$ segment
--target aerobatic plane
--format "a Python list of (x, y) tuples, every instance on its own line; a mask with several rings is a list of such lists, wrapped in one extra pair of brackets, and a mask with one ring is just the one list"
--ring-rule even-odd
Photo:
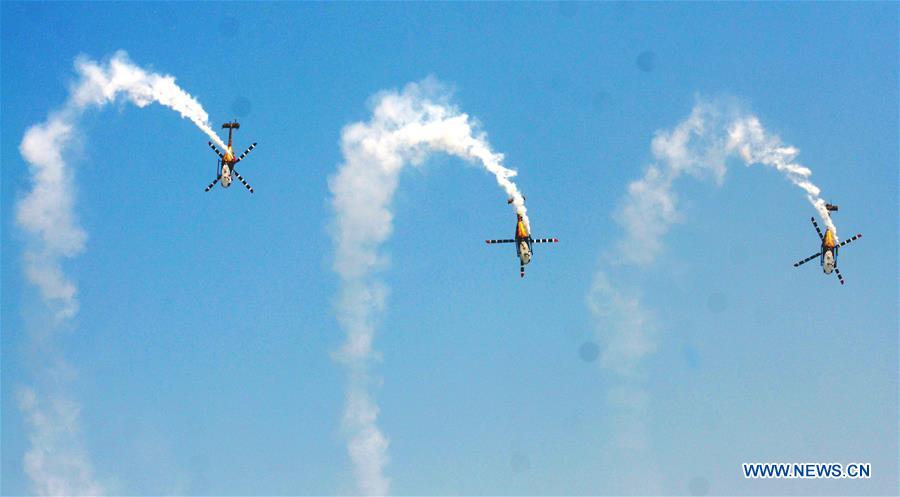
[[(825, 234), (823, 235), (815, 219), (811, 218), (812, 223), (821, 241), (821, 247), (820, 251), (794, 264), (794, 267), (798, 267), (803, 264), (818, 257), (820, 258), (820, 264), (825, 274), (830, 274), (834, 272), (842, 285), (846, 282), (837, 266), (837, 259), (839, 248), (844, 246), (854, 241), (863, 235), (858, 234), (842, 242), (838, 242), (837, 238), (831, 228), (827, 228)], [(838, 206), (830, 204), (826, 204), (827, 211), (838, 211)]]
[(523, 219), (521, 214), (517, 214), (517, 221), (515, 235), (515, 239), (496, 239), (486, 240), (486, 244), (512, 243), (516, 244), (517, 257), (520, 259), (520, 275), (523, 279), (525, 275), (525, 266), (531, 262), (533, 255), (533, 243), (558, 243), (558, 238), (545, 238), (533, 239)]
[(212, 142), (208, 142), (209, 147), (214, 151), (219, 158), (216, 169), (217, 178), (206, 187), (205, 191), (209, 192), (218, 181), (222, 187), (227, 188), (232, 184), (232, 174), (245, 186), (251, 194), (254, 190), (250, 185), (235, 169), (236, 164), (243, 160), (257, 145), (255, 142), (246, 150), (239, 157), (235, 157), (232, 147), (233, 130), (241, 128), (239, 124), (236, 120), (223, 124), (221, 128), (229, 130), (227, 146), (225, 153), (220, 152)]

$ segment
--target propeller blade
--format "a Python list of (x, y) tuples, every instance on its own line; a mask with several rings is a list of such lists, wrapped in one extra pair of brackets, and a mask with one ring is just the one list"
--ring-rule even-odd
[(539, 239), (535, 239), (534, 238), (533, 243), (557, 243), (559, 242), (557, 238), (541, 238)]
[(223, 155), (216, 147), (212, 142), (208, 142), (209, 147), (217, 154), (220, 159), (224, 157)]
[(235, 170), (231, 170), (235, 175), (241, 182), (251, 194), (254, 192), (253, 188), (249, 185), (247, 181)]
[(842, 247), (862, 237), (862, 234), (858, 234), (849, 239), (845, 240), (838, 245), (838, 247)]
[(494, 239), (490, 239), (492, 240), (486, 240), (487, 245), (488, 244), (509, 243), (515, 243), (515, 239), (498, 239), (500, 240)]
[(814, 217), (811, 220), (820, 239), (820, 241), (824, 239), (824, 237)]
[(248, 155), (257, 145), (255, 141), (251, 146), (240, 155), (235, 162), (236, 163), (237, 163), (244, 159), (244, 157)]
[(221, 176), (217, 176), (217, 178), (206, 187), (205, 191), (207, 192), (214, 187), (216, 183), (220, 180)]
[(845, 283), (844, 279), (840, 271), (836, 266), (834, 269), (834, 270), (839, 280), (841, 285), (844, 285)]
[(523, 278), (525, 277), (525, 265), (520, 263), (520, 277)]
[(821, 256), (821, 252), (812, 255), (796, 263), (794, 263), (794, 267), (799, 267), (799, 266), (816, 258), (817, 257)]

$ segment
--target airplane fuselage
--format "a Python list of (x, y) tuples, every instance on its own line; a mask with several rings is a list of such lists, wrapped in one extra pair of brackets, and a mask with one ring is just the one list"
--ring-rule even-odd
[(520, 240), (517, 240), (517, 254), (519, 258), (522, 265), (526, 265), (530, 263), (532, 258), (532, 243), (530, 239), (524, 239)]
[(221, 176), (220, 183), (223, 188), (229, 188), (233, 180), (232, 175), (232, 169), (235, 162), (235, 157), (232, 149), (230, 136), (229, 139), (229, 144), (220, 162), (221, 166), (220, 174)]
[(836, 266), (837, 252), (837, 241), (832, 230), (828, 228), (822, 240), (821, 252), (822, 252), (820, 263), (825, 274), (831, 274), (834, 270)]
[(536, 239), (532, 238), (527, 222), (523, 220), (523, 216), (520, 213), (516, 226), (515, 237), (511, 239), (490, 240), (486, 240), (486, 244), (511, 243), (515, 243), (517, 255), (520, 261), (520, 276), (525, 277), (525, 266), (530, 263), (533, 257), (533, 243), (555, 243), (559, 240), (555, 238), (546, 238)]
[(836, 266), (836, 259), (833, 250), (828, 250), (823, 253), (821, 264), (824, 274), (831, 274), (834, 270)]
[(515, 240), (516, 238), (517, 256), (519, 257), (520, 261), (523, 266), (529, 264), (532, 258), (532, 247), (533, 241), (523, 220), (522, 220), (520, 216), (517, 222)]
[(223, 188), (227, 188), (230, 187), (233, 181), (232, 174), (233, 167), (236, 162), (235, 155), (233, 151), (233, 131), (235, 127), (229, 123), (228, 127), (229, 133), (227, 147), (220, 162), (221, 167), (220, 174), (221, 176), (220, 183)]

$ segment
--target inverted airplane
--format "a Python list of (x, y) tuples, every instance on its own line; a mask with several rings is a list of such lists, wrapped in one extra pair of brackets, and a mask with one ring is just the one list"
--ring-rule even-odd
[(520, 277), (524, 278), (525, 274), (525, 266), (531, 262), (533, 255), (533, 243), (558, 243), (558, 238), (545, 238), (533, 239), (523, 219), (521, 214), (517, 214), (517, 223), (514, 239), (498, 239), (486, 240), (486, 244), (512, 243), (516, 244), (517, 257), (520, 259)]
[(218, 181), (224, 189), (231, 186), (233, 174), (243, 184), (250, 193), (253, 193), (253, 189), (243, 177), (235, 169), (236, 164), (241, 161), (256, 147), (257, 143), (255, 142), (246, 150), (239, 157), (235, 157), (232, 147), (233, 131), (240, 128), (240, 124), (236, 120), (222, 125), (222, 129), (228, 129), (229, 131), (227, 146), (225, 153), (220, 152), (212, 142), (208, 142), (209, 147), (214, 151), (219, 158), (217, 162), (217, 178), (206, 187), (205, 191), (209, 192)]
[[(844, 246), (863, 236), (858, 234), (848, 239), (838, 243), (837, 238), (831, 228), (827, 228), (825, 234), (823, 235), (815, 219), (816, 218), (810, 218), (821, 241), (821, 247), (820, 251), (794, 264), (795, 268), (817, 257), (820, 257), (820, 264), (825, 274), (830, 274), (834, 272), (842, 285), (845, 283), (840, 271), (837, 266), (837, 259), (839, 248)], [(826, 208), (830, 211), (837, 211), (838, 207), (828, 204)]]

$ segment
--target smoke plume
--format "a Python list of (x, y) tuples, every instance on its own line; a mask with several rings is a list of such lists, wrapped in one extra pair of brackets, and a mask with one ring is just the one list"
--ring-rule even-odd
[(512, 198), (516, 211), (527, 221), (524, 199), (511, 179), (516, 173), (502, 165), (503, 155), (492, 151), (485, 135), (471, 118), (448, 103), (447, 92), (434, 80), (428, 79), (422, 82), (408, 84), (401, 92), (391, 91), (382, 92), (373, 98), (371, 120), (347, 125), (342, 132), (343, 162), (329, 182), (335, 214), (333, 233), (336, 254), (333, 266), (341, 281), (337, 306), (337, 318), (347, 337), (336, 357), (348, 368), (348, 386), (343, 425), (349, 439), (348, 448), (359, 493), (381, 496), (389, 492), (389, 480), (383, 473), (388, 460), (388, 439), (377, 426), (378, 408), (370, 391), (377, 380), (370, 371), (371, 364), (379, 358), (372, 344), (378, 320), (385, 305), (387, 289), (375, 276), (385, 264), (379, 247), (391, 236), (393, 222), (392, 201), (401, 170), (408, 165), (421, 166), (432, 153), (442, 152), (479, 164), (492, 174), (507, 196)]
[[(147, 72), (131, 63), (126, 53), (119, 51), (102, 64), (80, 56), (75, 62), (77, 77), (63, 106), (49, 114), (47, 120), (28, 128), (20, 144), (20, 151), (28, 166), (32, 188), (16, 204), (16, 223), (27, 235), (22, 259), (27, 280), (38, 289), (44, 302), (53, 312), (55, 329), (78, 311), (77, 287), (62, 271), (62, 261), (83, 252), (87, 238), (74, 213), (74, 175), (67, 154), (78, 137), (79, 118), (89, 109), (100, 108), (121, 99), (142, 108), (154, 102), (172, 109), (190, 120), (220, 146), (225, 146), (209, 124), (207, 114), (197, 100), (176, 85), (174, 77)], [(48, 359), (53, 345), (46, 336), (40, 340), (33, 338), (43, 352), (43, 397), (34, 389), (23, 389), (18, 401), (30, 427), (31, 447), (25, 457), (25, 467), (37, 494), (91, 494), (103, 492), (103, 487), (93, 480), (90, 461), (78, 438), (78, 414), (80, 407), (65, 394), (67, 380), (55, 371), (69, 369), (61, 358)]]
[(820, 195), (820, 190), (810, 179), (812, 173), (810, 169), (795, 162), (799, 150), (782, 142), (779, 137), (766, 131), (757, 117), (744, 111), (736, 103), (699, 99), (688, 118), (671, 129), (658, 131), (651, 144), (651, 149), (656, 162), (648, 167), (643, 177), (629, 184), (627, 193), (615, 217), (626, 233), (617, 245), (619, 262), (646, 265), (652, 263), (659, 254), (663, 237), (674, 223), (682, 219), (678, 209), (678, 198), (672, 187), (676, 180), (685, 173), (696, 178), (712, 177), (718, 185), (724, 181), (728, 159), (738, 158), (748, 166), (759, 164), (776, 169), (792, 183), (802, 189), (826, 226), (837, 231)]
[(29, 437), (32, 446), (24, 458), (24, 470), (32, 482), (33, 492), (38, 495), (102, 495), (107, 492), (105, 486), (96, 480), (80, 436), (79, 423), (80, 406), (69, 399), (64, 393), (59, 392), (42, 401), (35, 390), (31, 388), (22, 388), (18, 393), (19, 407), (25, 415), (29, 429)]
[(620, 402), (611, 397), (609, 403), (615, 419), (628, 420), (616, 435), (622, 461), (636, 461), (625, 465), (626, 472), (642, 467), (636, 478), (622, 478), (626, 488), (616, 489), (615, 494), (663, 494), (658, 485), (649, 485), (656, 477), (649, 436), (643, 417), (650, 399), (640, 381), (640, 364), (658, 348), (658, 321), (653, 312), (642, 304), (639, 289), (634, 280), (635, 268), (644, 268), (655, 262), (663, 248), (663, 239), (673, 225), (683, 219), (675, 189), (675, 182), (684, 174), (700, 179), (710, 178), (718, 185), (724, 181), (729, 160), (738, 159), (748, 166), (759, 164), (779, 171), (793, 184), (800, 188), (828, 228), (835, 229), (818, 187), (810, 181), (812, 170), (795, 162), (799, 151), (765, 129), (757, 117), (745, 111), (734, 101), (698, 99), (689, 116), (670, 130), (659, 130), (652, 139), (651, 150), (655, 161), (646, 170), (643, 176), (629, 184), (614, 218), (623, 231), (612, 252), (604, 254), (602, 260), (611, 262), (610, 266), (597, 269), (587, 300), (603, 350), (601, 365), (614, 373), (623, 384), (612, 392), (624, 392), (641, 402)]

